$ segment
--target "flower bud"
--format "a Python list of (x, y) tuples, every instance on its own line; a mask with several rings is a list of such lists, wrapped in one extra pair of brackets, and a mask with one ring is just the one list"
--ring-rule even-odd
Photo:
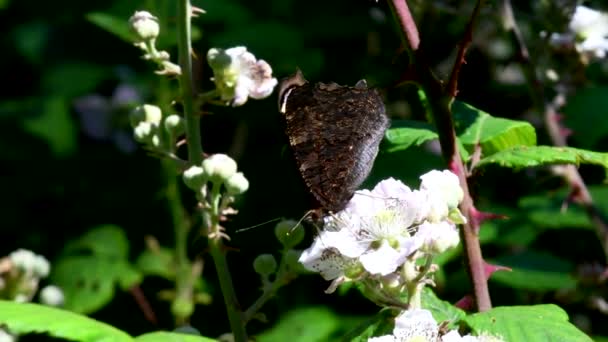
[[(224, 74), (224, 70), (231, 66), (232, 62), (232, 58), (224, 49), (216, 48), (212, 48), (207, 52), (207, 57), (208, 63), (215, 73), (220, 73)], [(246, 51), (246, 48), (243, 47), (235, 48), (240, 50), (237, 51)]]
[(462, 200), (464, 195), (457, 176), (449, 170), (440, 171), (436, 170), (433, 170), (421, 176), (421, 189), (424, 189), (430, 192), (435, 196), (437, 196), (445, 202), (449, 209), (455, 208)]
[(235, 161), (230, 157), (224, 154), (215, 154), (205, 159), (202, 163), (202, 167), (204, 171), (212, 180), (224, 182), (234, 175), (237, 170), (237, 165)]
[(155, 126), (147, 122), (139, 122), (134, 129), (134, 137), (136, 141), (143, 143), (151, 141), (152, 137), (155, 133)]
[(170, 133), (174, 135), (179, 135), (185, 132), (185, 125), (184, 120), (179, 116), (174, 114), (166, 117), (164, 123), (165, 130)]
[(248, 180), (244, 176), (242, 172), (237, 172), (226, 180), (224, 184), (229, 195), (239, 195), (243, 193), (248, 190), (249, 184)]
[(9, 258), (11, 262), (15, 267), (23, 272), (31, 273), (39, 278), (44, 278), (48, 276), (50, 269), (50, 265), (47, 259), (42, 256), (36, 254), (31, 251), (24, 249), (18, 249), (10, 254)]
[(276, 272), (277, 266), (277, 262), (274, 256), (270, 254), (261, 254), (256, 257), (253, 263), (253, 267), (256, 273), (257, 273), (264, 277), (267, 277), (271, 275)]
[(194, 305), (193, 301), (177, 297), (172, 303), (171, 308), (171, 312), (174, 317), (190, 317), (194, 311)]
[(207, 176), (202, 168), (198, 166), (192, 166), (184, 171), (183, 176), (183, 180), (187, 187), (193, 190), (198, 190), (204, 185), (207, 180)]
[(136, 126), (141, 122), (147, 122), (153, 124), (159, 125), (161, 121), (162, 117), (162, 113), (161, 109), (157, 106), (148, 104), (144, 104), (136, 107), (131, 113), (130, 117), (132, 126)]
[(159, 34), (160, 28), (158, 23), (158, 19), (150, 13), (146, 11), (136, 11), (129, 20), (130, 28), (135, 34), (138, 41), (145, 41), (157, 38)]
[(43, 288), (40, 293), (39, 298), (40, 296), (40, 303), (51, 306), (63, 306), (64, 302), (64, 295), (61, 289), (56, 286), (50, 285)]
[(275, 227), (275, 235), (279, 241), (284, 247), (289, 249), (294, 247), (300, 243), (303, 239), (305, 234), (303, 227), (297, 222), (293, 220), (281, 220)]

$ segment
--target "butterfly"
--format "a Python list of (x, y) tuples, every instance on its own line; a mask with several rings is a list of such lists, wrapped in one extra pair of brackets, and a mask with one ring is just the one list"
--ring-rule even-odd
[(279, 111), (283, 115), (286, 126), (285, 130), (300, 173), (308, 189), (322, 211), (335, 213), (345, 208), (357, 189), (370, 173), (379, 149), (379, 145), (390, 123), (385, 111), (385, 107), (381, 97), (375, 89), (369, 89), (365, 80), (361, 80), (354, 86), (342, 86), (335, 83), (308, 83), (299, 69), (294, 75), (282, 81), (279, 90)]

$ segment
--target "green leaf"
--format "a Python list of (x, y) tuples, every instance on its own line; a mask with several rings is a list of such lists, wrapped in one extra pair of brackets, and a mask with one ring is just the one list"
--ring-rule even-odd
[(578, 89), (573, 95), (569, 97), (566, 105), (563, 110), (566, 118), (566, 125), (573, 130), (572, 138), (576, 140), (582, 146), (588, 148), (594, 148), (602, 139), (608, 135), (608, 120), (606, 120), (608, 113), (608, 86), (596, 86)]
[(49, 41), (49, 36), (51, 29), (46, 21), (39, 20), (29, 21), (17, 26), (12, 33), (13, 38), (16, 50), (30, 63), (37, 65), (45, 62), (45, 56), (44, 49)]
[(305, 308), (292, 311), (284, 315), (281, 319), (274, 327), (259, 335), (256, 340), (260, 342), (285, 342), (283, 341), (297, 342), (330, 341), (332, 333), (339, 329), (339, 318), (332, 312), (324, 307), (313, 307), (309, 308)]
[(51, 94), (56, 94), (68, 99), (72, 98), (93, 92), (102, 81), (108, 78), (111, 74), (108, 68), (102, 65), (84, 62), (78, 62), (74, 61), (61, 64), (48, 69), (43, 75), (41, 82), (44, 91)]
[(97, 26), (110, 33), (116, 36), (122, 40), (126, 42), (131, 43), (135, 40), (135, 35), (130, 31), (128, 19), (129, 18), (117, 17), (104, 13), (97, 12), (93, 12), (86, 15), (86, 19)]
[(113, 274), (114, 270), (114, 263), (96, 257), (86, 256), (81, 257), (73, 257), (61, 259), (53, 265), (51, 276), (51, 281), (63, 290), (65, 297), (65, 307), (70, 310), (80, 313), (90, 313), (96, 311), (110, 302), (114, 294), (114, 286), (115, 278)]
[(501, 166), (517, 169), (528, 167), (532, 167), (555, 164), (573, 164), (578, 165), (583, 163), (600, 165), (608, 169), (608, 153), (602, 153), (567, 147), (539, 146), (518, 146), (499, 152), (487, 157), (482, 158), (477, 165), (478, 168), (490, 164), (497, 164)]
[(469, 152), (472, 153), (477, 145), (481, 146), (482, 152), (482, 156), (490, 156), (498, 152), (517, 146), (532, 146), (536, 145), (536, 134), (533, 126), (527, 122), (494, 117), (483, 111), (463, 102), (455, 101), (452, 107), (458, 139), (462, 142)]
[(73, 311), (81, 313), (90, 313), (99, 309), (108, 303), (113, 298), (116, 284), (120, 284), (123, 289), (128, 288), (141, 281), (142, 275), (125, 262), (91, 256), (73, 256), (60, 259), (53, 267), (51, 274), (51, 281), (64, 290), (65, 300), (65, 307)]
[(172, 332), (154, 332), (152, 333), (148, 333), (139, 336), (134, 339), (134, 341), (141, 342), (214, 342), (218, 340), (206, 337)]
[(536, 228), (536, 230), (541, 231), (545, 228), (551, 228), (555, 229), (564, 228), (577, 228), (592, 229), (592, 225), (588, 216), (581, 207), (575, 204), (564, 205), (569, 193), (565, 191), (560, 191), (555, 193), (523, 197), (519, 200), (518, 205), (522, 212)]
[(65, 254), (79, 254), (83, 251), (91, 252), (93, 255), (108, 258), (113, 258), (127, 261), (129, 248), (129, 243), (123, 229), (115, 225), (108, 224), (95, 227), (90, 230), (78, 239), (67, 244), (63, 252)]
[(528, 251), (526, 252), (495, 259), (492, 263), (512, 268), (512, 272), (502, 271), (494, 273), (490, 279), (491, 281), (495, 281), (517, 289), (523, 289), (535, 291), (547, 291), (572, 288), (576, 287), (577, 281), (571, 274), (574, 268), (573, 264), (567, 261), (548, 254)]
[(446, 301), (444, 301), (438, 298), (432, 289), (425, 287), (422, 293), (422, 307), (430, 311), (437, 322), (447, 321), (451, 323), (447, 324), (449, 328), (455, 328), (461, 319), (466, 316), (465, 312)]
[(501, 337), (503, 341), (515, 341), (538, 342), (552, 341), (553, 342), (592, 342), (591, 338), (578, 329), (568, 321), (568, 317), (565, 311), (553, 304), (546, 305), (524, 306), (498, 307), (488, 311), (471, 315), (463, 320), (469, 325), (472, 330), (474, 335), (487, 334), (497, 335)]
[(39, 333), (47, 333), (54, 337), (85, 342), (89, 341), (94, 342), (121, 342), (134, 341), (131, 337), (124, 332), (102, 322), (97, 321), (90, 318), (67, 311), (37, 304), (29, 303), (20, 303), (0, 300), (0, 325), (6, 325), (9, 331), (16, 334)]
[(51, 97), (46, 100), (43, 106), (43, 110), (34, 117), (30, 117), (23, 121), (24, 129), (34, 135), (46, 141), (52, 153), (59, 158), (63, 158), (68, 157), (75, 153), (77, 148), (77, 129), (70, 115), (66, 97)]
[(394, 314), (389, 310), (381, 310), (371, 318), (359, 323), (357, 327), (343, 336), (342, 335), (340, 341), (361, 342), (367, 342), (370, 337), (392, 334), (394, 327)]
[(424, 122), (408, 120), (396, 120), (392, 122), (391, 127), (385, 134), (385, 140), (387, 144), (386, 151), (391, 152), (407, 149), (413, 145), (419, 146), (425, 142), (430, 140), (437, 139), (438, 136), (433, 125)]
[(172, 250), (162, 247), (157, 250), (152, 251), (150, 250), (145, 250), (138, 258), (136, 262), (137, 268), (146, 275), (150, 275), (159, 276), (169, 280), (175, 279), (175, 264)]

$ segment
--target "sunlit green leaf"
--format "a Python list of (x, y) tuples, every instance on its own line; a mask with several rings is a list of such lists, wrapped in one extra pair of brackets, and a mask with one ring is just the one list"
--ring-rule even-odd
[(539, 146), (518, 146), (502, 151), (481, 159), (477, 166), (480, 167), (490, 164), (497, 164), (501, 166), (517, 169), (555, 164), (571, 164), (578, 165), (582, 163), (599, 165), (608, 169), (608, 153), (602, 153), (567, 147)]
[(481, 146), (483, 156), (490, 156), (498, 152), (517, 146), (532, 146), (536, 145), (536, 134), (533, 126), (527, 122), (494, 117), (483, 111), (463, 102), (455, 101), (452, 108), (458, 138), (471, 154), (476, 146)]
[(387, 130), (385, 134), (386, 148), (386, 152), (392, 152), (409, 148), (413, 145), (418, 146), (429, 140), (437, 139), (438, 136), (433, 125), (419, 121), (405, 120), (396, 120), (391, 123), (391, 128)]
[(458, 308), (446, 301), (439, 299), (431, 288), (425, 287), (422, 293), (422, 305), (424, 309), (430, 310), (434, 317), (436, 321), (441, 322), (445, 321), (449, 322), (448, 327), (456, 327), (461, 319), (467, 314), (464, 311)]
[(75, 313), (59, 309), (41, 305), (29, 303), (21, 303), (5, 301), (0, 300), (0, 325), (7, 327), (10, 332), (18, 334), (34, 333), (47, 333), (51, 336), (71, 340), (85, 342), (124, 342), (133, 341), (133, 338), (127, 334), (109, 325)]
[(585, 334), (568, 321), (568, 316), (565, 311), (555, 305), (549, 304), (547, 305), (524, 306), (498, 307), (485, 312), (467, 316), (464, 320), (471, 328), (475, 335), (484, 334), (498, 335), (504, 341), (547, 342), (545, 341), (564, 342), (591, 342), (592, 340)]

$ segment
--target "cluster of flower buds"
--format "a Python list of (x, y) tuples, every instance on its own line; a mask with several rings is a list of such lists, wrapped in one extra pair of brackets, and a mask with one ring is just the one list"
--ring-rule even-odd
[(183, 178), (186, 185), (197, 193), (201, 201), (206, 197), (207, 191), (206, 183), (211, 182), (216, 189), (220, 189), (223, 184), (225, 191), (228, 196), (238, 195), (244, 193), (249, 187), (249, 182), (244, 176), (242, 172), (237, 172), (237, 163), (230, 157), (224, 154), (214, 154), (203, 160), (200, 166), (196, 165), (189, 167), (183, 174)]
[(608, 14), (585, 6), (577, 6), (575, 11), (568, 26), (569, 31), (564, 33), (553, 33), (550, 37), (550, 43), (556, 47), (566, 47), (574, 45), (577, 51), (588, 58), (593, 58), (600, 59), (605, 57), (608, 50)]
[(129, 20), (130, 28), (135, 37), (134, 45), (139, 48), (144, 52), (143, 59), (155, 62), (159, 66), (159, 70), (155, 73), (160, 74), (173, 76), (181, 74), (181, 70), (179, 66), (171, 62), (169, 53), (166, 51), (158, 51), (156, 47), (156, 40), (160, 32), (160, 27), (157, 18), (147, 11), (136, 11)]
[[(300, 261), (307, 269), (318, 272), (327, 280), (333, 281), (327, 292), (332, 292), (340, 284), (346, 281), (359, 280), (374, 281), (383, 292), (391, 292), (398, 297), (404, 289), (411, 290), (432, 282), (430, 278), (433, 268), (430, 262), (434, 256), (459, 243), (459, 234), (455, 225), (467, 221), (457, 208), (464, 195), (457, 176), (449, 171), (431, 171), (421, 177), (422, 182), (419, 190), (412, 190), (400, 181), (390, 178), (381, 182), (371, 191), (367, 190), (357, 191), (345, 209), (325, 218), (325, 228), (316, 238), (312, 246), (302, 253)], [(426, 260), (421, 266), (418, 259)]]
[(207, 58), (209, 64), (213, 71), (214, 76), (212, 79), (216, 86), (216, 90), (222, 101), (234, 107), (243, 105), (249, 97), (255, 99), (262, 99), (270, 96), (274, 88), (278, 83), (277, 79), (272, 77), (272, 70), (269, 64), (263, 60), (257, 60), (253, 54), (247, 51), (246, 47), (234, 47), (234, 48), (225, 49), (213, 48), (208, 51)]
[[(50, 265), (47, 259), (28, 250), (22, 249), (18, 249), (6, 257), (0, 259), (0, 298), (20, 302), (30, 302), (38, 290), (40, 280), (47, 277), (50, 271)], [(63, 293), (58, 287), (50, 285), (44, 288), (40, 291), (39, 298), (43, 304), (55, 306), (61, 306), (64, 300)]]
[(180, 116), (174, 114), (168, 116), (163, 119), (163, 115), (161, 109), (155, 105), (146, 104), (138, 106), (131, 112), (130, 119), (131, 124), (134, 129), (134, 134), (135, 140), (143, 144), (148, 148), (152, 150), (169, 150), (171, 151), (179, 135), (183, 134), (185, 127), (183, 120)]

